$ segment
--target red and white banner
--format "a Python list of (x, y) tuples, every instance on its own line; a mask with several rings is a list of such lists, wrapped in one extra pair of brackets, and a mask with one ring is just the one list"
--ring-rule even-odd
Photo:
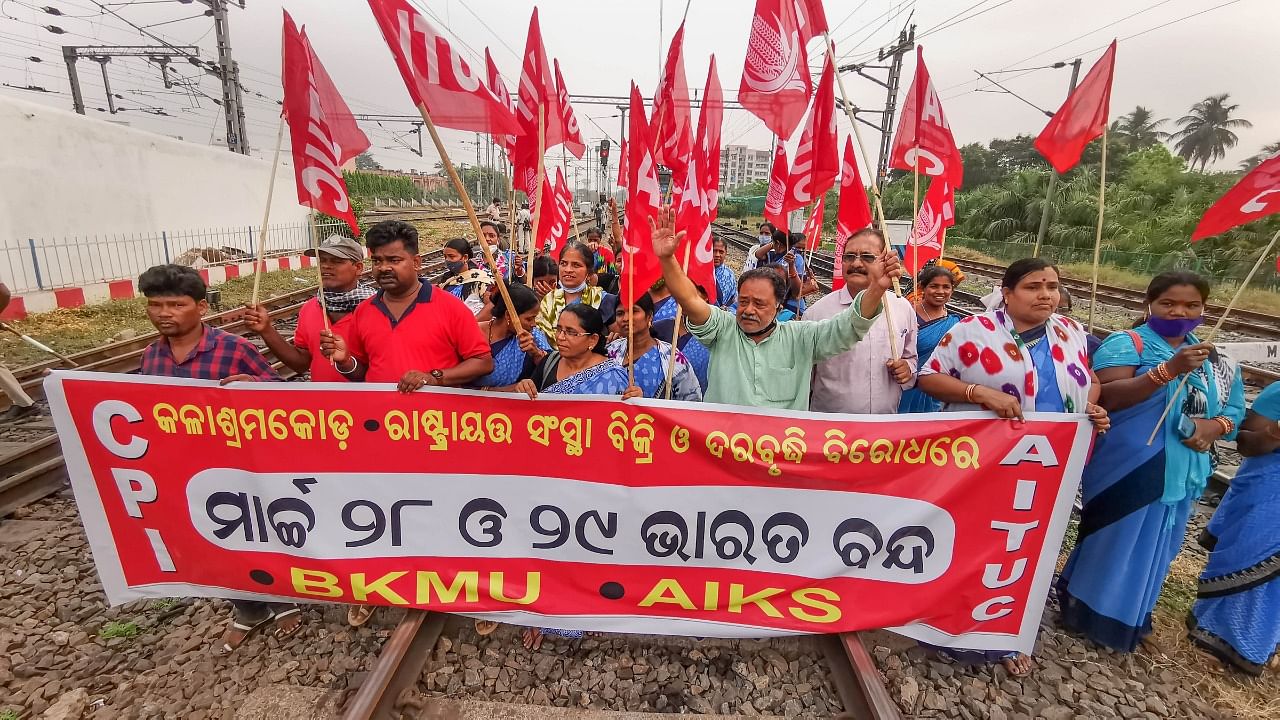
[(244, 383), (220, 388), (214, 382), (79, 372), (57, 372), (45, 384), (80, 512), (106, 596), (113, 605), (143, 598), (200, 596), (406, 606), (568, 629), (732, 637), (837, 632), (886, 627), (932, 644), (1031, 652), (1092, 433), (1083, 415), (1034, 414), (1019, 424), (972, 412), (882, 418), (597, 397), (538, 398), (447, 389), (400, 394), (390, 385)]
[(304, 31), (299, 31), (290, 15), (285, 11), (283, 19), (282, 83), (284, 92), (283, 114), (289, 127), (297, 191), (299, 203), (319, 212), (344, 220), (355, 235), (359, 235), (357, 220), (341, 168), (347, 161), (369, 148), (370, 142), (358, 126), (351, 112), (314, 52)]
[(803, 232), (806, 239), (805, 250), (817, 250), (822, 244), (822, 232), (823, 218), (825, 211), (825, 195), (818, 198), (818, 200), (806, 221)]
[(557, 58), (553, 63), (555, 81), (558, 103), (557, 109), (564, 132), (564, 146), (576, 158), (581, 159), (585, 151), (585, 146), (580, 131), (561, 72)]
[(645, 293), (662, 274), (660, 262), (652, 250), (650, 222), (656, 220), (660, 206), (662, 193), (657, 174), (657, 164), (653, 155), (654, 139), (638, 88), (633, 81), (631, 88), (627, 149), (627, 183), (626, 224), (624, 232), (622, 266), (626, 274), (620, 284), (620, 298), (624, 307), (632, 307), (640, 295)]
[(836, 245), (834, 257), (834, 268), (832, 285), (833, 291), (843, 288), (845, 284), (843, 273), (843, 255), (848, 240), (854, 233), (870, 225), (873, 220), (865, 190), (861, 180), (853, 147), (852, 136), (846, 138), (846, 142), (843, 154), (836, 233)]
[(763, 213), (763, 217), (777, 228), (785, 231), (789, 229), (787, 217), (786, 200), (788, 181), (790, 175), (785, 146), (781, 138), (776, 142), (770, 175), (770, 181), (766, 196)]

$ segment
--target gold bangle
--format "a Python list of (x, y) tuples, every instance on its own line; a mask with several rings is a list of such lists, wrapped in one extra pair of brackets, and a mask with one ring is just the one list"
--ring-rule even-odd
[(979, 386), (975, 383), (972, 383), (967, 386), (965, 394), (966, 402), (973, 404), (974, 402), (973, 395), (973, 391)]

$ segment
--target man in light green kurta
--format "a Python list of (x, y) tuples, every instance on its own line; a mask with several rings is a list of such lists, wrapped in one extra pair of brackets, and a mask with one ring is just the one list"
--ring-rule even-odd
[(823, 321), (777, 323), (777, 315), (785, 300), (786, 284), (770, 268), (748, 271), (740, 277), (737, 316), (705, 302), (674, 256), (678, 241), (670, 208), (663, 208), (653, 229), (652, 248), (661, 261), (665, 283), (689, 320), (688, 330), (711, 351), (705, 401), (759, 407), (808, 410), (813, 364), (848, 351), (866, 335), (881, 307), (884, 294), (902, 270), (896, 253), (890, 250), (868, 266), (869, 284), (842, 313)]

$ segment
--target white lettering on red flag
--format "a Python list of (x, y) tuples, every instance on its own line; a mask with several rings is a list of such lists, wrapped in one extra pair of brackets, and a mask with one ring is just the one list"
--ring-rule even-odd
[(923, 58), (923, 48), (918, 46), (916, 72), (910, 89), (907, 94), (895, 136), (890, 158), (891, 167), (906, 170), (913, 170), (919, 167), (919, 172), (932, 177), (947, 175), (953, 188), (961, 188), (963, 178), (963, 162)]

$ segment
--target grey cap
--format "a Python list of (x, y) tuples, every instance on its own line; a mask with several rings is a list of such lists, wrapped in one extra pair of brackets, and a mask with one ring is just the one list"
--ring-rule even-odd
[(318, 248), (306, 250), (303, 254), (307, 256), (316, 257), (321, 253), (357, 262), (364, 262), (364, 248), (357, 240), (339, 235), (332, 235), (323, 241)]

